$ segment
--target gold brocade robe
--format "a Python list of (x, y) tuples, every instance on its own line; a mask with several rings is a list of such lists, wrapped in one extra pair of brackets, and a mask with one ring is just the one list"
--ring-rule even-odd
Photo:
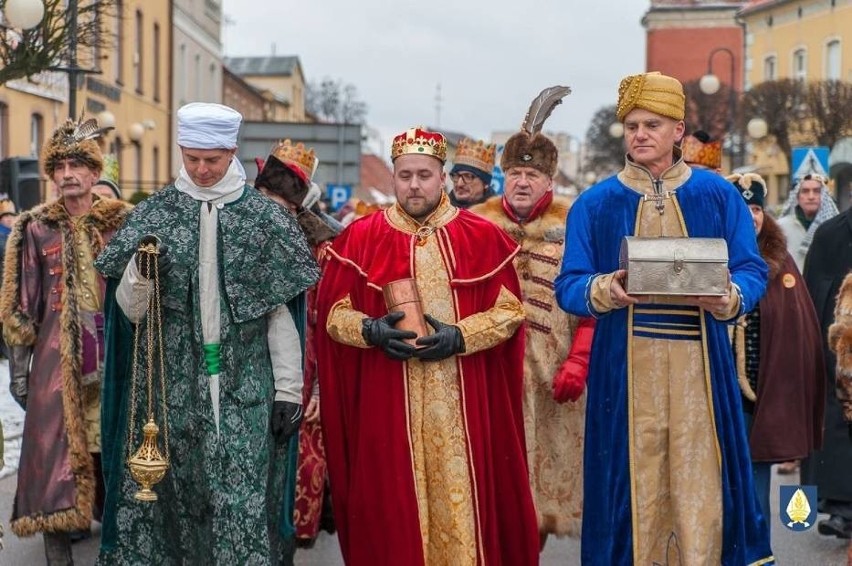
[[(454, 356), (440, 361), (424, 362), (412, 358), (405, 365), (408, 396), (408, 430), (425, 563), (431, 565), (475, 565), (480, 560), (478, 522), (476, 515), (475, 489), (471, 480), (474, 474), (470, 468), (458, 364)], [(408, 216), (398, 204), (387, 211), (388, 220), (394, 228), (408, 234), (422, 235), (414, 249), (412, 271), (415, 275), (424, 312), (447, 324), (454, 324), (461, 329), (465, 345), (464, 356), (488, 349), (506, 340), (513, 335), (524, 319), (523, 307), (516, 296), (504, 288), (493, 307), (458, 321), (447, 265), (449, 261), (433, 231), (452, 220), (458, 212), (444, 195), (437, 209), (421, 224)], [(368, 347), (361, 334), (364, 314), (354, 309), (348, 296), (333, 306), (325, 327), (333, 341), (352, 346)]]
[[(721, 456), (715, 432), (709, 365), (699, 308), (695, 307), (693, 312), (678, 310), (686, 303), (677, 297), (653, 296), (631, 308), (628, 371), (631, 490), (633, 494), (634, 564), (720, 564), (722, 548), (722, 503)], [(629, 161), (618, 177), (626, 186), (645, 195), (637, 211), (636, 237), (682, 237), (688, 235), (674, 190), (688, 180), (692, 170), (680, 160), (660, 176), (660, 189), (656, 193), (651, 172)], [(642, 326), (643, 317), (665, 315), (694, 317), (694, 326), (684, 325), (685, 330), (658, 332), (656, 328)], [(595, 279), (591, 299), (598, 313), (614, 309), (609, 292), (612, 274)], [(713, 315), (722, 320), (730, 319), (739, 310), (739, 295), (732, 290), (729, 312)], [(674, 332), (692, 336), (692, 340), (666, 338)], [(673, 310), (659, 309), (663, 305), (673, 305)], [(658, 308), (643, 307), (649, 302)]]

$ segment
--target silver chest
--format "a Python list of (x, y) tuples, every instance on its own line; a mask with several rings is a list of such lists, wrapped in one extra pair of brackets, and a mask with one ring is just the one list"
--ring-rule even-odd
[(729, 281), (728, 268), (728, 252), (726, 240), (718, 238), (649, 238), (623, 237), (620, 250), (619, 267), (628, 271), (626, 290), (630, 295), (686, 295), (723, 296), (727, 294)]

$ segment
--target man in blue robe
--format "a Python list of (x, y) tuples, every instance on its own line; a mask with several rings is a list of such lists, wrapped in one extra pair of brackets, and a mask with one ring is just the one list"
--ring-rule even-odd
[[(575, 315), (598, 317), (589, 370), (584, 473), (585, 480), (582, 537), (583, 564), (717, 564), (736, 565), (773, 563), (768, 531), (755, 496), (735, 370), (725, 325), (752, 309), (765, 291), (768, 270), (758, 251), (750, 214), (733, 186), (715, 173), (692, 169), (682, 161), (677, 143), (684, 134), (684, 95), (680, 82), (656, 72), (626, 77), (619, 87), (617, 118), (624, 123), (627, 158), (623, 171), (584, 192), (570, 210), (562, 271), (554, 284), (559, 306)], [(619, 249), (624, 236), (725, 238), (728, 246), (730, 282), (727, 295), (720, 297), (630, 296), (625, 292), (627, 272), (619, 269)]]

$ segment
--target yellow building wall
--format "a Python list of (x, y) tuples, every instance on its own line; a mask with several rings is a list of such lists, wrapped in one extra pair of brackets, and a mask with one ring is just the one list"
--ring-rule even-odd
[(852, 0), (838, 0), (833, 9), (829, 0), (806, 0), (799, 2), (786, 2), (782, 5), (752, 14), (745, 14), (742, 18), (747, 30), (747, 57), (751, 62), (747, 74), (747, 83), (752, 86), (764, 81), (764, 63), (767, 57), (775, 56), (777, 62), (775, 79), (794, 78), (793, 55), (799, 49), (806, 48), (806, 80), (821, 80), (826, 78), (826, 45), (833, 40), (841, 40), (841, 79), (852, 82)]
[[(87, 108), (87, 112), (96, 114), (101, 109), (111, 112), (115, 118), (115, 129), (106, 138), (109, 150), (117, 159), (119, 166), (119, 183), (126, 199), (139, 188), (149, 192), (159, 188), (171, 181), (171, 111), (172, 51), (171, 47), (172, 27), (171, 6), (169, 0), (124, 0), (121, 4), (120, 34), (121, 42), (104, 51), (101, 66), (103, 74), (87, 77), (85, 85), (78, 94), (79, 104)], [(133, 140), (131, 132), (141, 124), (143, 133), (138, 142)], [(110, 32), (114, 33), (118, 23), (117, 18), (111, 18)]]
[[(833, 8), (830, 0), (805, 0), (797, 2), (780, 2), (775, 6), (753, 13), (740, 14), (746, 29), (746, 87), (750, 88), (767, 80), (765, 63), (768, 57), (775, 57), (775, 79), (792, 78), (801, 78), (807, 81), (823, 80), (827, 78), (826, 52), (828, 43), (835, 40), (840, 40), (840, 78), (852, 82), (852, 0), (836, 0)], [(785, 202), (789, 187), (789, 166), (787, 160), (773, 143), (763, 140), (753, 144), (750, 162), (767, 181), (767, 203), (777, 205)], [(794, 53), (802, 49), (806, 50), (805, 73), (798, 73), (794, 67)], [(795, 146), (803, 140), (792, 139)]]
[(282, 76), (254, 75), (243, 75), (242, 78), (251, 85), (263, 91), (270, 91), (271, 94), (284, 96), (290, 104), (286, 111), (280, 103), (274, 112), (273, 121), (280, 121), (303, 122), (307, 121), (305, 111), (304, 101), (305, 95), (305, 85), (304, 78), (297, 69), (290, 77)]
[[(79, 49), (79, 66), (86, 69), (100, 68), (100, 74), (84, 74), (78, 79), (77, 102), (77, 115), (96, 116), (105, 109), (115, 116), (115, 129), (105, 137), (105, 151), (115, 155), (120, 165), (119, 182), (126, 199), (139, 187), (149, 190), (163, 185), (170, 180), (170, 147), (171, 45), (171, 9), (169, 0), (124, 0), (121, 4), (121, 49), (116, 44), (102, 50), (98, 59), (91, 50)], [(31, 123), (33, 113), (41, 115), (43, 127), (42, 144), (69, 115), (67, 74), (47, 73), (34, 78), (43, 82), (16, 81), (0, 88), (0, 103), (6, 105), (4, 118), (8, 125), (8, 134), (0, 151), (0, 158), (15, 156), (32, 156)], [(144, 133), (137, 144), (130, 139), (131, 124), (143, 124)], [(120, 19), (113, 15), (106, 22), (109, 35), (114, 35)], [(55, 197), (55, 187), (47, 181), (44, 200)], [(159, 84), (155, 91), (155, 59), (159, 65)], [(22, 92), (21, 89), (40, 91), (48, 96)], [(141, 82), (137, 82), (136, 69), (141, 69)], [(141, 34), (141, 51), (136, 47)], [(155, 35), (155, 24), (159, 31)]]

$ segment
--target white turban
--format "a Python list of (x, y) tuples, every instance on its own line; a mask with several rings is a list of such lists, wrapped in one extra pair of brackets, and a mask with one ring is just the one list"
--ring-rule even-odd
[(232, 149), (237, 147), (237, 138), (242, 119), (242, 115), (230, 107), (219, 104), (194, 102), (185, 105), (178, 110), (177, 144), (182, 147), (196, 149)]

